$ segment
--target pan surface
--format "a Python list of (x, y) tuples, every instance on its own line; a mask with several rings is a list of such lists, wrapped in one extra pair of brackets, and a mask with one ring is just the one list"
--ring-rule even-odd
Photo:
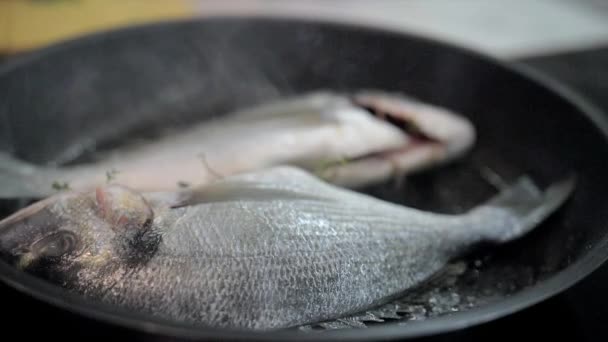
[[(90, 303), (0, 262), (0, 278), (16, 289), (70, 311), (139, 330), (171, 336), (210, 337), (257, 337), (261, 339), (309, 338), (369, 338), (414, 337), (458, 329), (496, 319), (539, 302), (567, 288), (598, 267), (608, 257), (608, 204), (604, 199), (608, 184), (603, 175), (608, 174), (607, 126), (598, 111), (556, 83), (526, 71), (444, 43), (398, 33), (369, 28), (303, 20), (260, 18), (218, 18), (202, 20), (171, 22), (102, 33), (47, 48), (11, 62), (0, 70), (0, 149), (35, 163), (74, 163), (93, 158), (96, 151), (112, 148), (126, 141), (152, 139), (167, 128), (178, 129), (194, 122), (267, 100), (319, 89), (344, 91), (371, 88), (402, 92), (467, 115), (478, 129), (478, 142), (473, 152), (464, 159), (443, 168), (412, 176), (402, 188), (389, 183), (364, 190), (374, 196), (424, 209), (448, 213), (463, 212), (495, 192), (487, 176), (491, 174), (508, 181), (526, 172), (543, 186), (574, 172), (577, 177), (577, 191), (562, 210), (525, 238), (493, 250), (480, 250), (450, 267), (453, 273), (393, 305), (399, 306), (398, 316), (379, 322), (364, 322), (369, 329), (349, 329), (341, 322), (270, 333), (258, 333), (205, 329), (168, 322)], [(19, 204), (2, 202), (2, 217), (10, 213)]]

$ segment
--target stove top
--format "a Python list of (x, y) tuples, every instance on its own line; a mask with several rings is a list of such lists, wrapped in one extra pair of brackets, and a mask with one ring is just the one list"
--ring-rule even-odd
[[(608, 263), (568, 291), (526, 310), (487, 324), (444, 335), (422, 339), (420, 341), (485, 341), (499, 339), (541, 338), (545, 340), (555, 338), (579, 341), (608, 341), (608, 324), (605, 323), (608, 316), (608, 295), (605, 290), (608, 286)], [(42, 334), (46, 337), (55, 337), (63, 339), (67, 337), (86, 338), (114, 338), (118, 336), (132, 340), (152, 340), (153, 336), (142, 336), (122, 328), (105, 326), (100, 330), (98, 323), (72, 314), (62, 312), (50, 306), (21, 295), (0, 284), (0, 301), (3, 305), (2, 318), (4, 334), (14, 333), (21, 337), (35, 337)], [(608, 47), (568, 53), (523, 59), (516, 61), (541, 71), (573, 88), (597, 105), (608, 114)], [(34, 315), (46, 318), (35, 322), (32, 329), (24, 329), (20, 326), (33, 322), (27, 322)], [(10, 293), (10, 298), (3, 294)]]

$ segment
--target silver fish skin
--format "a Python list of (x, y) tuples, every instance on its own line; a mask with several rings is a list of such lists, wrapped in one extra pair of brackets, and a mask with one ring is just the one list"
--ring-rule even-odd
[[(15, 159), (5, 153), (0, 153), (0, 198), (47, 197), (57, 192), (53, 185), (60, 189), (65, 186), (75, 190), (91, 190), (110, 181), (141, 191), (174, 191), (183, 186), (197, 187), (234, 174), (277, 165), (294, 165), (316, 173), (333, 183), (345, 186), (356, 187), (381, 181), (398, 174), (406, 174), (460, 157), (470, 149), (475, 139), (475, 130), (472, 124), (462, 115), (396, 94), (380, 92), (357, 92), (352, 95), (320, 90), (265, 103), (204, 121), (199, 124), (142, 145), (127, 145), (113, 150), (97, 162), (61, 167), (40, 167)], [(419, 131), (430, 139), (422, 139), (407, 132), (421, 122)], [(388, 116), (399, 122), (408, 122), (409, 126), (400, 127), (387, 121)], [(376, 109), (383, 114), (371, 115)]]
[(276, 167), (232, 176), (187, 194), (188, 199), (175, 208), (158, 198), (152, 203), (139, 193), (117, 185), (101, 187), (94, 192), (66, 192), (31, 206), (0, 222), (0, 252), (24, 271), (36, 273), (37, 265), (44, 264), (44, 274), (49, 275), (62, 286), (94, 300), (142, 314), (194, 325), (239, 329), (272, 330), (344, 317), (382, 304), (417, 286), (480, 242), (504, 243), (521, 237), (537, 226), (562, 205), (574, 188), (573, 180), (560, 181), (541, 192), (530, 179), (523, 177), (484, 203), (463, 214), (449, 215), (427, 212), (387, 202), (325, 182), (305, 171), (294, 167)]

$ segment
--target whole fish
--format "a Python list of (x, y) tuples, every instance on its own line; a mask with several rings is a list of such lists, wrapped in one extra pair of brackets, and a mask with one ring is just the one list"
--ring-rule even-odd
[(111, 152), (97, 162), (66, 167), (41, 167), (17, 160), (6, 154), (0, 154), (0, 198), (32, 197), (43, 198), (63, 189), (90, 190), (109, 182), (118, 183), (140, 191), (169, 191), (188, 186), (196, 187), (225, 176), (277, 165), (292, 165), (307, 169), (336, 184), (355, 187), (384, 180), (394, 175), (405, 174), (451, 160), (462, 155), (472, 146), (475, 139), (475, 130), (471, 123), (461, 115), (401, 95), (372, 91), (362, 91), (352, 95), (339, 94), (327, 91), (318, 91), (267, 103), (209, 120), (185, 130), (169, 134), (153, 142), (141, 145), (129, 145)]
[(479, 243), (503, 243), (521, 237), (539, 224), (566, 200), (574, 187), (574, 180), (559, 181), (542, 192), (526, 176), (499, 192), (495, 197), (463, 214), (450, 215), (427, 212), (387, 202), (325, 182), (301, 169), (293, 167), (275, 167), (232, 176), (204, 187), (148, 200), (140, 193), (118, 185), (102, 186), (91, 192), (63, 192), (24, 209), (0, 222), (0, 250), (5, 259), (25, 271), (40, 275), (88, 298), (138, 313), (196, 325), (227, 328), (265, 330), (283, 328), (344, 317), (382, 304), (427, 280), (451, 260), (460, 256)]

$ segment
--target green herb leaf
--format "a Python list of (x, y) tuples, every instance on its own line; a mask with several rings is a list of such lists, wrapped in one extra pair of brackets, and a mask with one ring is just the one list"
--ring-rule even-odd
[(70, 188), (69, 183), (65, 182), (54, 181), (52, 184), (52, 188), (57, 191), (70, 190)]
[(109, 183), (115, 179), (117, 174), (120, 172), (115, 169), (110, 169), (112, 170), (106, 171), (106, 182)]

